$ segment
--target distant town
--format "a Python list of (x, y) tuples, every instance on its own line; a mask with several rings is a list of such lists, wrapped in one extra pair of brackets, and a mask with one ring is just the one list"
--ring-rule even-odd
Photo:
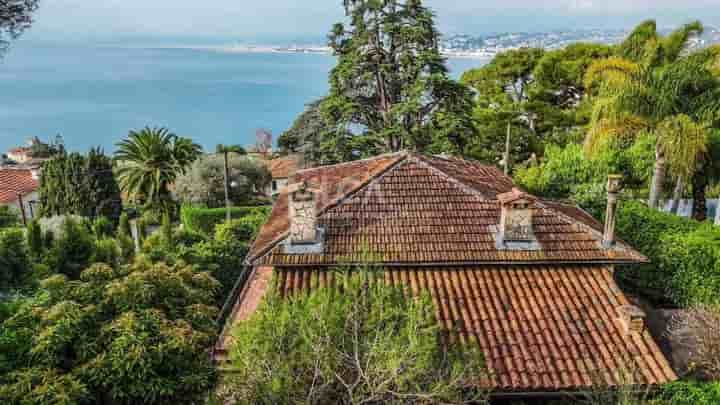
[[(440, 44), (441, 53), (448, 57), (490, 58), (504, 51), (526, 47), (532, 47), (548, 49), (559, 49), (576, 42), (588, 42), (612, 44), (618, 43), (629, 34), (629, 30), (588, 29), (586, 30), (563, 30), (548, 32), (512, 32), (478, 36), (466, 34), (454, 34), (443, 37)], [(279, 46), (241, 45), (214, 47), (205, 48), (223, 52), (239, 52), (316, 53), (331, 53), (330, 48), (319, 44), (303, 45), (294, 44)], [(690, 39), (690, 50), (720, 43), (720, 28), (709, 26), (701, 37)], [(670, 33), (671, 29), (659, 30), (664, 34)]]

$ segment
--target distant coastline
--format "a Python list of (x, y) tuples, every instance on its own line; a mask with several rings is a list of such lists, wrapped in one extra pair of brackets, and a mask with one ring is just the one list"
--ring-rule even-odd
[[(329, 55), (333, 54), (331, 48), (320, 46), (280, 46), (258, 45), (235, 45), (213, 46), (174, 45), (168, 46), (151, 46), (146, 48), (151, 49), (180, 49), (222, 53), (256, 53), (301, 54), (308, 54)], [(442, 51), (443, 56), (450, 58), (462, 58), (484, 60), (491, 59), (496, 54), (482, 51)]]

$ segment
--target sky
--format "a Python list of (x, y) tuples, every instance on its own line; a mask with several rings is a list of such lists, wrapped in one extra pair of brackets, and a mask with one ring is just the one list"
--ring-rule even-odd
[[(343, 17), (341, 0), (42, 0), (33, 29), (28, 35), (32, 39), (45, 40), (118, 41), (143, 38), (209, 38), (254, 43), (266, 43), (290, 41), (322, 40), (332, 24)], [(440, 30), (447, 34), (465, 33), (477, 35), (513, 31), (543, 31), (561, 29), (594, 28), (627, 28), (647, 18), (656, 18), (661, 26), (672, 27), (692, 19), (701, 19), (707, 24), (720, 24), (720, 0), (461, 0), (424, 0), (436, 13)]]

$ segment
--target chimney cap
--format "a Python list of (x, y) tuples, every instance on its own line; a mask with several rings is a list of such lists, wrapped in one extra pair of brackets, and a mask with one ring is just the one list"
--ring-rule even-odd
[(618, 174), (611, 174), (609, 175), (608, 176), (608, 181), (607, 188), (609, 193), (617, 193), (621, 191), (622, 187), (622, 182), (623, 176)]
[(533, 202), (537, 200), (537, 198), (517, 188), (513, 187), (513, 189), (509, 192), (497, 195), (497, 199), (500, 203), (504, 205), (519, 200), (524, 199)]

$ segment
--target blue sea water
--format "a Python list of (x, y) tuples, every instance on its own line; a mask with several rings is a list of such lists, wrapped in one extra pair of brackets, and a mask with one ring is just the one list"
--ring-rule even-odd
[[(98, 145), (108, 151), (131, 130), (149, 126), (166, 126), (179, 135), (191, 137), (206, 148), (213, 149), (215, 144), (250, 144), (254, 142), (256, 128), (270, 129), (276, 137), (290, 125), (306, 104), (324, 95), (328, 89), (327, 76), (336, 61), (331, 55), (266, 53), (227, 53), (208, 50), (153, 48), (141, 48), (35, 44), (21, 41), (14, 44), (10, 51), (0, 63), (0, 152), (23, 143), (31, 136), (49, 139), (60, 133), (69, 149), (83, 151)], [(464, 70), (481, 65), (483, 61), (468, 59), (451, 59), (449, 63), (453, 77), (458, 77)]]

